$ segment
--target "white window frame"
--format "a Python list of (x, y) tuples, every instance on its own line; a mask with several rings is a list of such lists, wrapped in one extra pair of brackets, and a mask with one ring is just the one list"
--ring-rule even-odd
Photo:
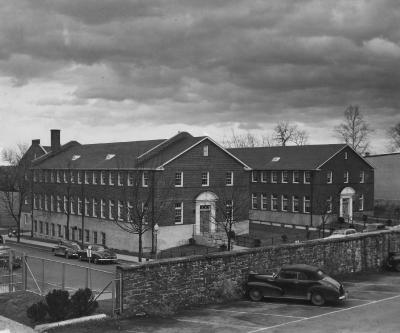
[(48, 211), (48, 195), (46, 194), (44, 194), (44, 210), (47, 211)]
[[(311, 182), (311, 171), (306, 170), (305, 172), (304, 170), (303, 177), (303, 183), (306, 184), (310, 184)], [(310, 177), (310, 179), (308, 182), (307, 179), (306, 174), (309, 173), (310, 175), (309, 179)]]
[(88, 171), (84, 171), (85, 184), (89, 184), (90, 182), (89, 172)]
[(122, 217), (124, 203), (122, 201), (118, 200), (117, 205), (118, 205), (117, 208), (117, 217), (119, 221), (122, 221), (123, 219), (123, 215)]
[(113, 209), (115, 205), (114, 201), (113, 200), (109, 200), (108, 219), (110, 220), (114, 220), (114, 214)]
[(68, 204), (69, 204), (66, 196), (64, 194), (63, 199), (63, 209), (64, 213), (68, 214)]
[(233, 186), (234, 182), (234, 175), (233, 171), (228, 171), (227, 173), (226, 171), (225, 184), (227, 186)]
[[(183, 187), (183, 172), (181, 171), (175, 173), (175, 187)], [(179, 183), (177, 182), (179, 179)]]
[[(297, 196), (293, 195), (292, 198), (292, 212), (297, 213), (299, 212), (299, 207), (300, 207), (299, 205), (300, 201), (299, 196)], [(297, 209), (295, 209), (295, 202), (297, 202)]]
[[(311, 212), (311, 202), (310, 197), (306, 196), (303, 196), (303, 213), (308, 214), (312, 213)], [(307, 212), (306, 209), (306, 205), (307, 201), (310, 205), (309, 204), (310, 210), (310, 212)], [(309, 197), (308, 198), (308, 199), (305, 198)]]
[[(180, 203), (175, 203), (174, 211), (175, 211), (174, 219), (174, 223), (177, 224), (183, 224), (183, 202), (178, 202)], [(178, 221), (177, 222), (177, 217), (180, 217), (180, 220)]]
[(268, 199), (267, 194), (263, 193), (261, 195), (261, 210), (267, 210), (267, 201)]
[(344, 155), (344, 159), (347, 160), (348, 158), (348, 152), (345, 152)]
[(259, 182), (258, 181), (258, 171), (253, 170), (251, 173), (251, 178), (253, 183)]
[(75, 174), (73, 170), (70, 170), (70, 183), (73, 184), (75, 183)]
[(77, 215), (82, 215), (83, 211), (83, 203), (81, 198), (79, 197), (78, 196), (77, 205)]
[(50, 212), (53, 212), (54, 210), (54, 195), (50, 195)]
[(364, 196), (365, 195), (361, 194), (359, 196), (359, 211), (364, 211)]
[(207, 157), (208, 155), (209, 157), (209, 147), (208, 145), (204, 145), (203, 148), (203, 156)]
[(251, 204), (252, 209), (254, 210), (258, 210), (258, 197), (256, 193), (252, 193)]
[(102, 185), (106, 185), (106, 181), (104, 180), (106, 180), (105, 177), (106, 179), (105, 175), (105, 171), (101, 171), (100, 174), (100, 184)]
[(100, 206), (100, 218), (105, 219), (105, 213), (106, 203), (104, 199), (101, 199)]
[(68, 179), (66, 170), (63, 170), (63, 181), (64, 183), (68, 183)]
[[(288, 183), (289, 181), (289, 172), (285, 170), (284, 169), (281, 173), (281, 182), (284, 183)], [(285, 172), (287, 175), (286, 180), (284, 180), (285, 177), (284, 176)]]
[(98, 183), (97, 175), (97, 171), (93, 171), (92, 176), (92, 183), (95, 185), (99, 184)]
[(331, 171), (327, 171), (327, 184), (332, 184), (333, 180), (333, 172)]
[(78, 184), (82, 184), (82, 171), (78, 170), (77, 173), (77, 182)]
[[(205, 171), (201, 173), (201, 185), (204, 187), (208, 187), (209, 185), (209, 173), (207, 170), (205, 173)], [(205, 183), (203, 183), (203, 179), (204, 180), (208, 181)], [(202, 177), (205, 175), (206, 175), (206, 178)]]
[(127, 222), (131, 222), (133, 221), (132, 218), (133, 206), (131, 202), (129, 200), (127, 203), (126, 220)]
[(85, 200), (84, 207), (84, 212), (85, 216), (90, 216), (90, 211), (89, 206), (90, 202), (88, 198), (85, 197), (84, 202)]
[(57, 212), (62, 212), (61, 205), (61, 197), (59, 196), (57, 196), (56, 209)]
[(149, 176), (148, 171), (143, 171), (142, 176), (142, 187), (148, 187), (149, 180)]
[(365, 183), (365, 171), (361, 170), (360, 173), (360, 183)]
[(72, 197), (70, 197), (70, 214), (75, 214), (75, 206), (74, 208), (75, 199)]
[(109, 171), (109, 178), (108, 176), (109, 180), (109, 185), (113, 186), (114, 184), (115, 186), (114, 173), (111, 171)]
[(344, 182), (345, 184), (349, 183), (349, 171), (344, 171)]
[(117, 182), (118, 186), (123, 186), (122, 177), (122, 176), (121, 172), (118, 172), (117, 175)]
[(60, 170), (56, 170), (56, 181), (57, 183), (61, 183), (61, 179)]
[(127, 178), (127, 185), (129, 186), (133, 186), (134, 184), (134, 174), (131, 172), (129, 172)]
[[(271, 195), (271, 211), (278, 211), (278, 195), (272, 194)], [(274, 206), (274, 202), (276, 202), (276, 207)]]
[(92, 201), (92, 217), (97, 217), (97, 210), (98, 202), (96, 198), (93, 198)]
[[(289, 210), (289, 197), (286, 195), (281, 195), (281, 211), (286, 212)], [(286, 209), (284, 209), (284, 200), (286, 200)]]
[(271, 171), (271, 183), (275, 183), (274, 184), (278, 183), (278, 175), (277, 171)]
[(261, 171), (261, 183), (267, 183), (267, 171)]
[(329, 198), (328, 196), (327, 203), (327, 208), (326, 213), (328, 214), (332, 213), (332, 204), (333, 200), (331, 195)]
[[(299, 184), (300, 182), (300, 171), (296, 170), (294, 170), (292, 174), (292, 183), (295, 184)], [(295, 177), (295, 176), (297, 173), (297, 181)]]

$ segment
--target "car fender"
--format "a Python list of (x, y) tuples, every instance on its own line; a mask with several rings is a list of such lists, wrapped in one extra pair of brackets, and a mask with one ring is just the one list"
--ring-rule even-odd
[(339, 292), (332, 287), (332, 288), (326, 286), (320, 285), (316, 285), (311, 287), (310, 287), (307, 293), (307, 299), (311, 300), (311, 295), (316, 292), (321, 293), (326, 299), (330, 299), (335, 298), (339, 296)]
[(281, 295), (282, 293), (282, 289), (276, 286), (265, 282), (257, 281), (247, 282), (247, 288), (248, 290), (255, 287), (258, 288), (265, 290), (263, 291), (267, 290), (271, 291), (276, 292)]

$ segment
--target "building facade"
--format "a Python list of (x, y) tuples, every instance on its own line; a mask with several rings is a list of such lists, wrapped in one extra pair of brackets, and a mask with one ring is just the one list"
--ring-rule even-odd
[(300, 225), (305, 226), (318, 226), (341, 217), (346, 221), (350, 222), (363, 215), (372, 215), (374, 202), (374, 171), (372, 166), (347, 145), (318, 145), (232, 149), (228, 150), (249, 165), (252, 169), (250, 184), (251, 208), (249, 216), (250, 220), (261, 222)]

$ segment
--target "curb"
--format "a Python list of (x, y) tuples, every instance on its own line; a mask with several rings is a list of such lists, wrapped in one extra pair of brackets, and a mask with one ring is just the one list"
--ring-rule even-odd
[(80, 323), (97, 320), (101, 320), (109, 317), (105, 314), (99, 314), (97, 315), (87, 316), (58, 322), (38, 325), (34, 327), (34, 331), (37, 332), (43, 332), (49, 329), (53, 328), (66, 326), (74, 324)]

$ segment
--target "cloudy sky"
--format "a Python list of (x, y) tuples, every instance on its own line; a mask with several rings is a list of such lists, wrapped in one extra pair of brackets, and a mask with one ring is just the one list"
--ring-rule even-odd
[(185, 129), (197, 135), (207, 134), (219, 141), (232, 130), (269, 134), (278, 121), (287, 120), (310, 132), (309, 143), (337, 142), (331, 129), (340, 122), (345, 108), (350, 104), (359, 104), (366, 120), (376, 129), (372, 137), (372, 152), (385, 151), (385, 130), (400, 119), (400, 4), (398, 0), (345, 1), (261, 0), (167, 0), (15, 0), (2, 2), (0, 9), (0, 147), (7, 147), (39, 137), (43, 144), (49, 144), (49, 128), (62, 129), (62, 141), (77, 140), (83, 143), (165, 138)]

